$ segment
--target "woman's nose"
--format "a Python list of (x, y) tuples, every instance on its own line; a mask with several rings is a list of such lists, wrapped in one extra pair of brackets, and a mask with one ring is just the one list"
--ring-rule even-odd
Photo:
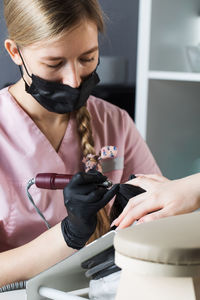
[(72, 65), (67, 67), (63, 70), (62, 79), (62, 83), (66, 85), (68, 85), (74, 88), (78, 88), (80, 86), (81, 82), (81, 77), (78, 69), (79, 68), (74, 65)]

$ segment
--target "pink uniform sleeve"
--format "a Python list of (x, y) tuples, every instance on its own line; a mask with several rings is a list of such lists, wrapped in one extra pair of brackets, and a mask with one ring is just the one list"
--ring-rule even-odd
[(125, 139), (125, 143), (124, 164), (124, 169), (121, 182), (125, 182), (130, 175), (130, 165), (132, 170), (134, 170), (134, 174), (162, 174), (151, 152), (146, 143), (141, 136), (134, 123), (126, 111), (123, 111), (123, 117), (122, 121)]

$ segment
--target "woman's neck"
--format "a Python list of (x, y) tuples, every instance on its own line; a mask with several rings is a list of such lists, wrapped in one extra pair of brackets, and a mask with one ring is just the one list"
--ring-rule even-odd
[(50, 112), (44, 108), (30, 95), (26, 92), (23, 79), (20, 79), (16, 84), (12, 85), (9, 89), (10, 94), (13, 96), (16, 101), (35, 123), (38, 127), (43, 133), (52, 145), (57, 152), (59, 148), (67, 128), (70, 114), (59, 114)]
[(61, 123), (66, 120), (66, 114), (59, 114), (50, 112), (39, 104), (32, 96), (25, 91), (25, 84), (22, 78), (16, 84), (12, 85), (9, 89), (9, 91), (11, 94), (26, 113), (36, 122), (45, 122), (52, 123), (56, 122), (57, 123)]

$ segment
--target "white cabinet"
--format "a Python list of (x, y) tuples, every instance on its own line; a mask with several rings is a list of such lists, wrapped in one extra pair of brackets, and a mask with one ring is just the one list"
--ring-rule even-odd
[(170, 178), (177, 178), (188, 175), (194, 172), (200, 172), (200, 73), (193, 73), (188, 62), (186, 47), (189, 45), (197, 45), (200, 41), (200, 0), (140, 0), (139, 15), (138, 48), (137, 73), (136, 96), (136, 125), (149, 146), (159, 165), (164, 175)]

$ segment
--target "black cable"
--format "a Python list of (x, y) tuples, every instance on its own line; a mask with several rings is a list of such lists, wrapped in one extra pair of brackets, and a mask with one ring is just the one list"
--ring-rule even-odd
[(29, 192), (30, 187), (34, 184), (35, 184), (35, 179), (33, 178), (30, 180), (29, 181), (26, 188), (27, 195), (30, 201), (34, 207), (36, 211), (44, 221), (48, 229), (52, 228), (51, 227), (51, 226), (46, 219), (40, 210), (36, 205), (34, 202), (34, 201), (30, 193)]

